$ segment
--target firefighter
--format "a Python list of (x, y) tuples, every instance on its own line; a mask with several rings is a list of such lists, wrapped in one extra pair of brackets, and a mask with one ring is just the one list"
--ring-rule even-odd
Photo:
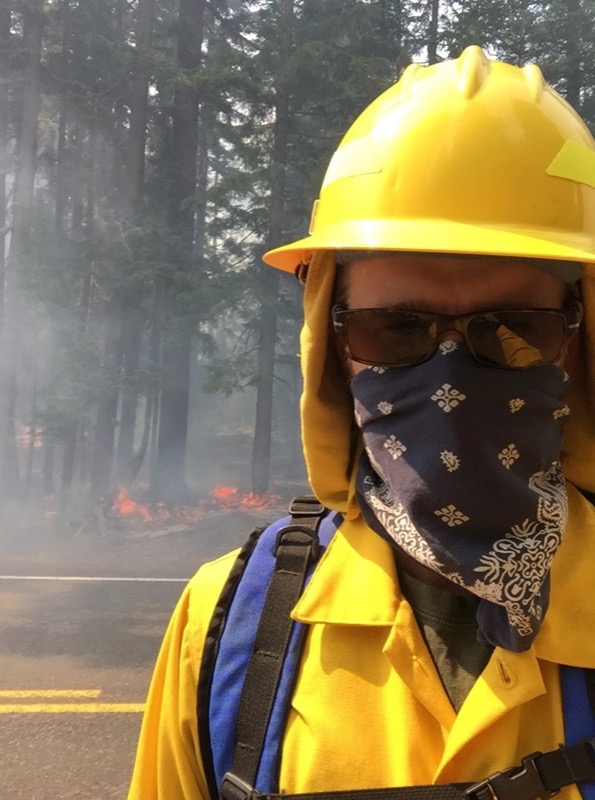
[[(266, 263), (294, 273), (305, 283), (301, 352), (303, 368), (302, 429), (310, 486), (320, 502), (339, 515), (340, 524), (291, 614), (308, 631), (279, 745), (278, 790), (289, 794), (480, 782), (515, 765), (522, 780), (494, 779), (486, 796), (526, 800), (555, 791), (528, 755), (570, 744), (560, 676), (565, 668), (595, 669), (595, 511), (590, 494), (595, 484), (595, 142), (577, 113), (545, 82), (537, 66), (518, 67), (489, 59), (478, 47), (469, 47), (458, 58), (428, 67), (413, 65), (352, 124), (329, 164), (307, 237), (266, 253)], [(237, 554), (231, 554), (201, 568), (184, 593), (170, 623), (152, 680), (129, 799), (206, 800), (210, 795), (200, 751), (197, 694), (208, 690), (199, 675), (210, 621)], [(560, 797), (579, 800), (579, 787), (569, 779)], [(226, 739), (211, 746), (233, 747), (233, 729)]]

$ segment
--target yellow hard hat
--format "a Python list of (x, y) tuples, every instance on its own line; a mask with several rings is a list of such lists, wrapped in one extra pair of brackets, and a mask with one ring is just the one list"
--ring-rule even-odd
[(265, 263), (292, 272), (319, 250), (380, 250), (479, 254), (589, 262), (595, 262), (595, 142), (583, 121), (570, 105), (545, 82), (537, 65), (519, 67), (488, 59), (480, 48), (472, 45), (456, 59), (425, 67), (413, 64), (406, 69), (400, 80), (383, 93), (360, 115), (343, 138), (328, 167), (319, 197), (314, 206), (309, 236), (266, 252)]

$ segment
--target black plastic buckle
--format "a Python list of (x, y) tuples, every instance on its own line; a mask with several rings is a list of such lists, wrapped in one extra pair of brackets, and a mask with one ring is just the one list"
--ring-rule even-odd
[(289, 514), (293, 517), (300, 517), (321, 516), (324, 514), (325, 508), (315, 497), (294, 497), (291, 501), (288, 508)]
[[(546, 800), (559, 792), (559, 790), (549, 790), (544, 784), (535, 762), (536, 757), (543, 755), (541, 752), (535, 752), (523, 758), (520, 767), (515, 767), (496, 773), (483, 780), (465, 789), (465, 795), (472, 800), (534, 800), (538, 798)], [(486, 788), (490, 793), (487, 799), (485, 793)]]
[(290, 525), (281, 529), (277, 534), (274, 552), (277, 556), (280, 546), (299, 546), (309, 548), (309, 563), (317, 561), (320, 553), (320, 546), (318, 537), (315, 531), (299, 525)]
[(294, 272), (295, 276), (299, 283), (303, 284), (307, 283), (306, 282), (310, 261), (310, 257), (306, 261), (302, 260), (296, 267)]
[[(575, 746), (583, 746), (587, 752), (590, 761), (595, 763), (595, 737), (583, 737), (577, 741)], [(595, 495), (593, 495), (594, 499), (595, 502)]]
[(252, 800), (258, 797), (259, 793), (254, 788), (231, 772), (226, 772), (223, 777), (220, 788), (220, 797), (224, 800)]

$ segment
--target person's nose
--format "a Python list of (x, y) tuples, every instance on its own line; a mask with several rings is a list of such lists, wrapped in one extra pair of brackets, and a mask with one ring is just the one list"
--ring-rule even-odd
[(448, 327), (441, 330), (439, 338), (441, 342), (442, 341), (452, 340), (457, 341), (463, 341), (464, 337), (462, 329), (458, 320), (454, 320), (448, 323)]

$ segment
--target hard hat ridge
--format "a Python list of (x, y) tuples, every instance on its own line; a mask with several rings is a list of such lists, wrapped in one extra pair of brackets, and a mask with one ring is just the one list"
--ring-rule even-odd
[(532, 89), (532, 93), (534, 103), (538, 103), (541, 102), (542, 96), (547, 86), (541, 69), (536, 64), (529, 64), (522, 67), (522, 72), (527, 84)]
[(469, 99), (477, 93), (488, 79), (490, 72), (490, 63), (483, 51), (479, 46), (474, 45), (465, 49), (458, 60), (453, 62), (458, 69), (460, 77), (458, 83), (458, 88), (460, 92), (465, 98)]

